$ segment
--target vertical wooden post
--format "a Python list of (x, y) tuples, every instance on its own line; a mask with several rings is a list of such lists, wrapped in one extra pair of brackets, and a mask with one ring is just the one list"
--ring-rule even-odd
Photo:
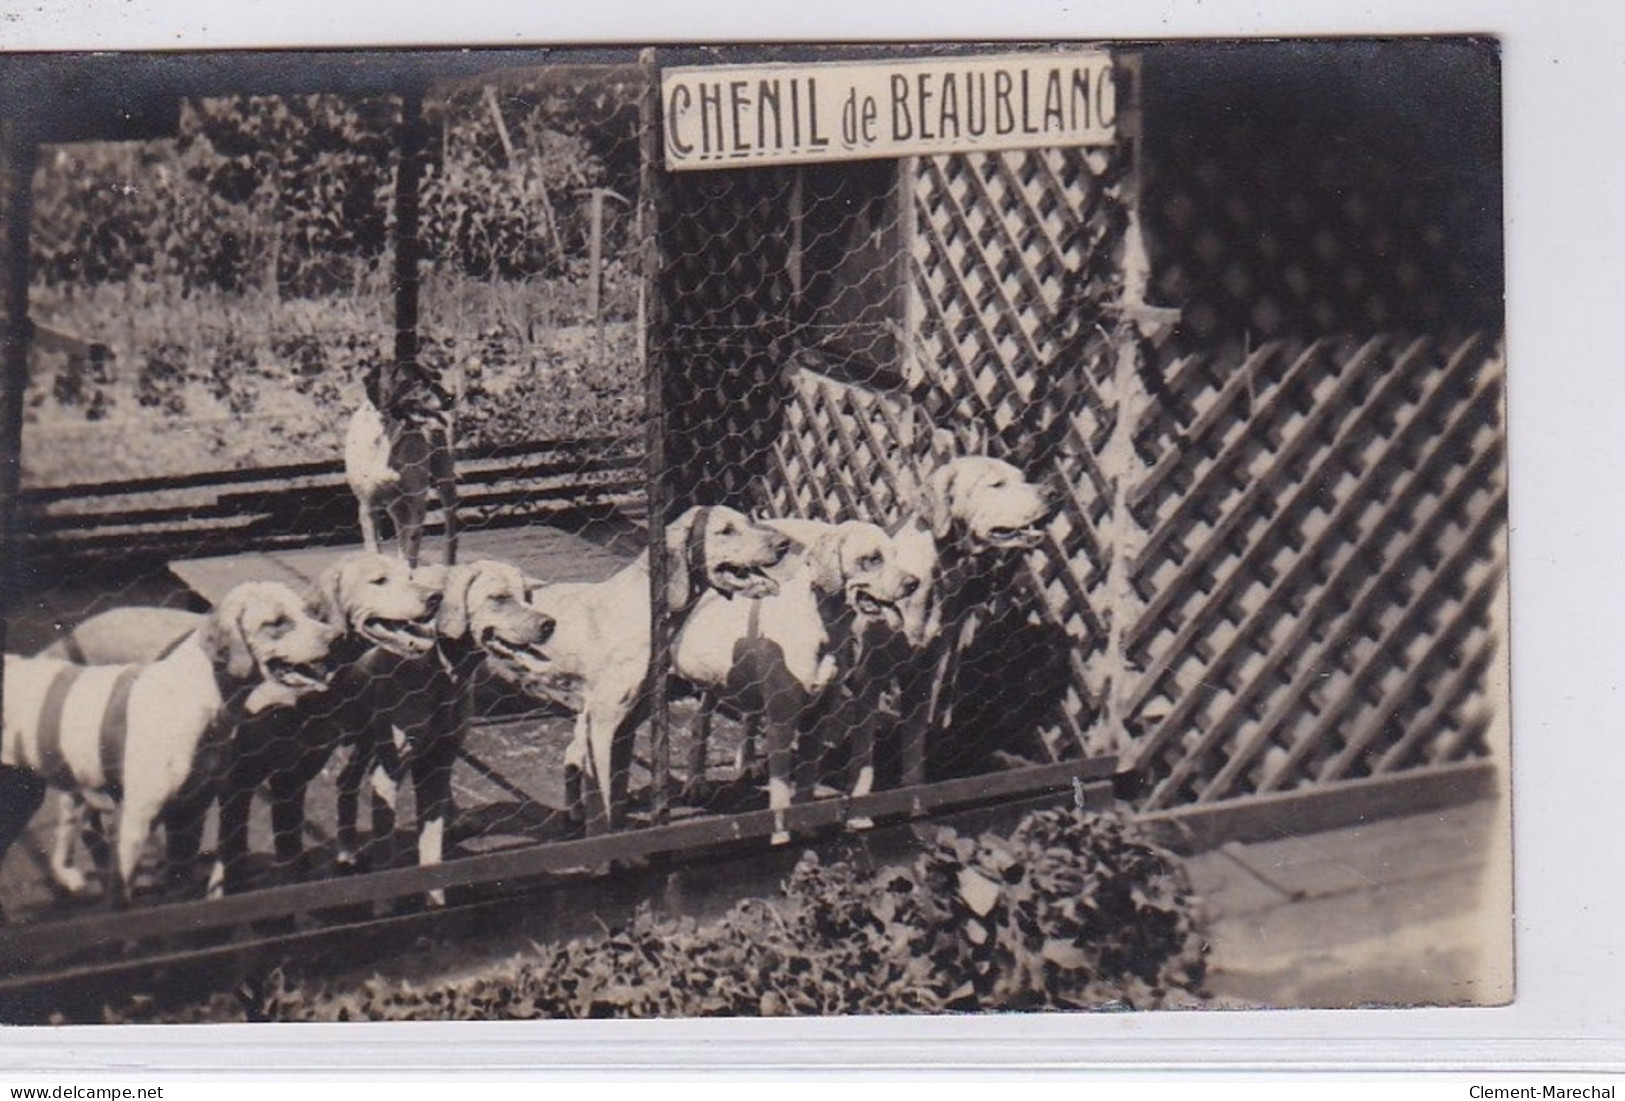
[(1143, 118), (1140, 106), (1140, 58), (1119, 54), (1114, 63), (1119, 75), (1117, 134), (1129, 163), (1120, 185), (1127, 216), (1122, 253), (1122, 288), (1114, 347), (1114, 368), (1106, 401), (1116, 412), (1114, 427), (1100, 457), (1100, 465), (1111, 486), (1111, 509), (1100, 534), (1111, 555), (1104, 587), (1108, 632), (1102, 662), (1104, 714), (1085, 750), (1092, 755), (1118, 754), (1124, 766), (1132, 765), (1133, 742), (1128, 706), (1141, 671), (1127, 652), (1126, 636), (1145, 608), (1132, 582), (1132, 570), (1144, 550), (1146, 535), (1129, 512), (1129, 498), (1144, 472), (1132, 440), (1150, 399), (1144, 383), (1142, 321), (1162, 313), (1146, 305), (1150, 268), (1143, 235), (1140, 206)]
[(671, 763), (670, 710), (666, 684), (671, 660), (672, 628), (667, 600), (667, 582), (670, 566), (664, 541), (671, 496), (666, 467), (666, 420), (664, 388), (669, 367), (668, 344), (670, 336), (664, 292), (665, 261), (660, 246), (659, 218), (664, 178), (661, 166), (660, 75), (656, 51), (650, 47), (640, 57), (646, 78), (641, 108), (640, 177), (637, 224), (641, 237), (642, 278), (640, 308), (646, 393), (647, 494), (651, 624), (651, 656), (648, 691), (651, 732), (652, 784), (652, 815), (655, 825), (668, 820)]
[(23, 414), (28, 378), (28, 354), (31, 332), (28, 305), (30, 270), (31, 184), (38, 153), (36, 135), (15, 109), (0, 110), (0, 370), (4, 370), (0, 391), (0, 556), (0, 650), (5, 646), (5, 629), (22, 589), (21, 537), (17, 501), (20, 479), (20, 455)]
[(588, 307), (595, 324), (594, 365), (602, 367), (605, 357), (605, 322), (602, 310), (602, 248), (603, 214), (605, 195), (603, 188), (594, 188), (590, 196), (590, 226)]
[(423, 251), (420, 233), (420, 190), (427, 137), (427, 125), (424, 117), (422, 88), (413, 87), (403, 92), (399, 158), (395, 197), (394, 287), (395, 313), (394, 372), (382, 389), (386, 402), (395, 395), (401, 371), (417, 367), (419, 350), (419, 301), (420, 279), (419, 264)]
[[(919, 173), (920, 158), (912, 156), (896, 160), (896, 174), (891, 199), (896, 261), (893, 273), (896, 319), (898, 330), (898, 366), (907, 393), (913, 395), (927, 382), (927, 369), (920, 354), (920, 309), (914, 293), (913, 270), (917, 231), (915, 203), (915, 188)], [(909, 417), (903, 426), (906, 431), (914, 431), (917, 418)], [(911, 438), (902, 441), (907, 448), (916, 442)]]

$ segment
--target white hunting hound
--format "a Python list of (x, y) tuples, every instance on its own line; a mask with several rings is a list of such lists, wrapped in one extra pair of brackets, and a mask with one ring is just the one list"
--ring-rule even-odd
[(346, 478), (357, 499), (364, 546), (369, 551), (378, 552), (377, 518), (386, 511), (394, 522), (398, 550), (410, 565), (417, 566), (431, 488), (439, 495), (445, 527), (444, 564), (455, 564), (458, 531), (453, 419), (456, 398), (418, 371), (402, 372), (394, 398), (386, 404), (380, 397), (380, 369), (374, 366), (366, 381), (366, 396), (349, 419), (344, 452)]
[[(262, 785), (269, 785), (278, 864), (288, 867), (302, 856), (305, 790), (332, 754), (343, 729), (333, 716), (353, 695), (351, 663), (373, 645), (408, 658), (426, 652), (433, 643), (434, 617), (441, 599), (439, 590), (418, 584), (403, 560), (360, 551), (343, 557), (322, 571), (305, 597), (307, 611), (343, 632), (333, 652), (338, 667), (332, 693), (306, 696), (290, 707), (270, 709), (242, 719), (226, 747), (218, 796), (221, 805), (220, 836), (209, 893), (228, 891), (248, 851), (248, 819), (253, 793)], [(206, 615), (163, 608), (126, 607), (103, 612), (80, 623), (43, 653), (88, 664), (152, 661), (206, 621)], [(71, 863), (75, 841), (83, 827), (84, 802), (65, 792), (59, 797), (60, 822), (51, 863), (53, 877), (64, 890), (77, 894), (87, 886), (84, 874)], [(170, 861), (177, 865), (194, 859), (201, 844), (201, 813), (186, 832), (168, 830)], [(93, 849), (98, 847), (99, 829), (85, 834)]]
[[(358, 863), (357, 823), (361, 785), (370, 775), (374, 797), (374, 837), (393, 848), (396, 795), (409, 772), (414, 784), (419, 866), (437, 865), (443, 860), (446, 830), (454, 811), (451, 774), (472, 717), (472, 678), (482, 662), (504, 679), (517, 684), (550, 668), (548, 643), (555, 630), (554, 618), (530, 606), (531, 587), (517, 567), (491, 559), (448, 567), (428, 567), (417, 572), (422, 582), (437, 587), (441, 595), (431, 651), (406, 658), (379, 648), (371, 650), (355, 664), (356, 747), (339, 780), (338, 842), (340, 866)], [(443, 891), (428, 892), (429, 905), (444, 904)]]
[[(579, 714), (565, 760), (566, 794), (572, 818), (593, 832), (618, 828), (623, 815), (632, 758), (634, 732), (645, 708), (652, 649), (652, 615), (648, 552), (603, 583), (546, 585), (533, 596), (533, 606), (555, 618), (559, 628), (547, 648), (552, 668), (532, 682), (535, 691), (572, 705)], [(666, 596), (667, 611), (674, 617), (683, 617), (701, 596), (710, 590), (726, 596), (763, 597), (778, 592), (778, 583), (765, 572), (782, 561), (792, 541), (783, 534), (755, 524), (741, 513), (725, 506), (698, 506), (688, 510), (666, 527), (664, 544), (669, 571)], [(589, 807), (584, 779), (589, 780), (595, 797)]]
[[(873, 722), (887, 683), (896, 683), (901, 691), (904, 727), (922, 731), (938, 722), (950, 701), (960, 655), (969, 642), (975, 607), (1001, 595), (993, 590), (1011, 556), (1037, 547), (1060, 502), (1051, 488), (1033, 484), (1013, 464), (983, 456), (962, 456), (951, 459), (930, 473), (916, 491), (913, 508), (893, 533), (903, 566), (926, 581), (903, 605), (905, 619), (919, 625), (924, 646), (877, 645), (867, 652), (864, 664), (852, 680), (857, 714)], [(905, 745), (904, 783), (924, 781), (924, 760), (917, 756), (924, 744), (916, 740)]]
[(311, 615), (292, 591), (280, 584), (259, 582), (236, 586), (196, 631), (186, 636), (167, 657), (147, 664), (87, 666), (55, 658), (6, 655), (0, 771), (10, 796), (0, 856), (16, 838), (49, 787), (80, 792), (101, 806), (118, 806), (108, 900), (115, 908), (129, 902), (129, 886), (152, 826), (193, 779), (207, 774), (205, 755), (220, 748), (241, 716), (288, 704), (328, 686), (337, 630)]
[[(769, 804), (774, 814), (773, 844), (788, 843), (783, 814), (792, 802), (792, 764), (795, 772), (794, 795), (806, 798), (815, 786), (818, 751), (832, 734), (818, 714), (832, 686), (856, 665), (870, 628), (903, 632), (915, 645), (923, 641), (919, 619), (910, 633), (901, 605), (920, 589), (921, 579), (900, 566), (896, 546), (884, 530), (871, 523), (852, 521), (838, 524), (789, 519), (760, 521), (763, 525), (791, 537), (800, 549), (776, 594), (760, 599), (730, 601), (709, 592), (700, 598), (674, 639), (672, 671), (681, 679), (702, 690), (701, 709), (691, 738), (689, 780), (705, 776), (711, 712), (718, 702), (745, 716), (748, 728), (760, 717), (766, 728)], [(873, 745), (859, 742), (853, 745), (850, 794), (866, 795), (873, 785)], [(870, 823), (855, 817), (848, 825), (861, 829)], [(796, 746), (798, 733), (813, 743)]]

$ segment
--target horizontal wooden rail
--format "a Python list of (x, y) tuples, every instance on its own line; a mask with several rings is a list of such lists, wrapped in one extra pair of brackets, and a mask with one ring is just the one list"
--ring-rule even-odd
[[(24, 509), (92, 497), (118, 497), (149, 493), (218, 488), (262, 482), (277, 483), (336, 476), (342, 478), (344, 467), (341, 459), (228, 470), (206, 471), (183, 475), (146, 477), (114, 481), (31, 488), (20, 491), (18, 505)], [(480, 448), (462, 448), (457, 451), (457, 464), (476, 464), (522, 457), (579, 453), (587, 451), (621, 449), (641, 456), (641, 441), (629, 437), (609, 436), (525, 442)]]
[[(435, 890), (476, 885), (500, 885), (547, 875), (582, 874), (608, 865), (767, 837), (774, 831), (773, 814), (765, 810), (732, 815), (707, 816), (662, 826), (631, 830), (582, 840), (539, 844), (462, 858), (433, 867), (413, 867), (252, 891), (216, 900), (193, 901), (0, 930), (0, 976), (14, 976), (74, 954), (119, 950), (140, 942), (223, 929), (315, 911), (380, 902)], [(880, 820), (1052, 793), (1111, 776), (1116, 764), (1113, 758), (1096, 758), (995, 773), (885, 791), (854, 799), (830, 799), (792, 806), (785, 819), (792, 832), (809, 833), (838, 826), (853, 816)]]
[[(38, 489), (22, 494), (21, 550), (32, 559), (75, 560), (114, 551), (165, 555), (309, 545), (356, 534), (355, 503), (339, 462), (327, 462), (124, 482)], [(459, 509), (474, 522), (515, 512), (546, 513), (571, 504), (637, 496), (644, 487), (640, 441), (605, 437), (484, 449), (459, 460)], [(431, 515), (438, 515), (438, 501), (431, 501)]]

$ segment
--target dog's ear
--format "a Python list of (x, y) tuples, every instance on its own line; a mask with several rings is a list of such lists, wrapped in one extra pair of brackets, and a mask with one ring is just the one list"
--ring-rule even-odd
[(953, 496), (959, 469), (955, 464), (950, 463), (936, 469), (926, 480), (918, 495), (917, 507), (927, 523), (934, 537), (940, 541), (948, 537), (954, 520), (953, 505)]
[(381, 361), (375, 359), (369, 362), (364, 372), (362, 381), (365, 400), (379, 410), (383, 404), (380, 389), (382, 366)]
[(341, 561), (329, 566), (321, 572), (306, 594), (305, 608), (313, 617), (342, 630), (348, 630), (348, 612), (343, 600), (345, 563)]
[(846, 579), (842, 559), (843, 546), (850, 533), (849, 526), (842, 524), (822, 533), (805, 547), (805, 559), (810, 567), (813, 587), (823, 592), (836, 593), (844, 589)]
[(437, 614), (436, 631), (440, 637), (450, 640), (461, 639), (468, 634), (470, 624), (469, 603), (469, 592), (478, 575), (478, 562), (444, 567), (444, 580), (441, 586), (442, 600)]
[(255, 673), (255, 661), (247, 642), (244, 623), (248, 602), (252, 595), (252, 589), (239, 587), (228, 594), (207, 618), (199, 633), (200, 644), (216, 668), (223, 666), (230, 678), (237, 680), (248, 680)]
[(702, 511), (697, 508), (691, 508), (666, 525), (664, 538), (667, 566), (666, 599), (668, 612), (679, 611), (686, 608), (699, 594), (691, 592), (690, 577), (692, 566), (689, 553), (690, 539), (693, 526)]
[(980, 455), (986, 455), (989, 442), (988, 434), (982, 422), (976, 419), (966, 419), (960, 426), (960, 434), (965, 446), (963, 454)]

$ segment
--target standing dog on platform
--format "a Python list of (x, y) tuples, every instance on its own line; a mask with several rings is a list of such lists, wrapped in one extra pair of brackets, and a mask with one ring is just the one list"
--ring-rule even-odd
[[(572, 818), (592, 831), (619, 828), (623, 817), (633, 753), (633, 736), (646, 708), (652, 649), (652, 614), (648, 552), (604, 582), (589, 584), (566, 583), (541, 587), (532, 604), (558, 621), (559, 628), (548, 649), (552, 667), (533, 682), (534, 691), (572, 705), (579, 714), (565, 758), (566, 796)], [(778, 583), (765, 572), (781, 562), (792, 543), (788, 536), (756, 524), (740, 512), (724, 506), (696, 506), (666, 526), (664, 546), (669, 570), (666, 594), (667, 613), (679, 620), (709, 590), (727, 596), (762, 597), (778, 592)], [(590, 781), (596, 804), (589, 808), (586, 780)]]
[[(371, 651), (354, 665), (355, 712), (359, 717), (355, 748), (339, 779), (338, 839), (340, 864), (354, 866), (359, 853), (357, 823), (361, 787), (370, 776), (374, 795), (374, 837), (394, 846), (396, 795), (409, 774), (415, 786), (419, 866), (433, 866), (443, 860), (445, 834), (454, 810), (450, 777), (472, 718), (472, 681), (482, 661), (505, 679), (516, 683), (550, 669), (547, 644), (555, 629), (554, 619), (530, 606), (530, 586), (517, 567), (490, 559), (449, 567), (427, 567), (417, 574), (441, 593), (432, 648), (419, 656), (401, 657), (379, 648)], [(427, 892), (430, 906), (444, 903), (443, 891)]]
[[(899, 566), (897, 547), (884, 530), (871, 523), (852, 521), (838, 524), (790, 519), (760, 521), (795, 540), (794, 564), (774, 595), (759, 599), (730, 601), (710, 592), (701, 597), (674, 639), (672, 672), (703, 692), (692, 735), (688, 775), (692, 783), (705, 775), (711, 714), (719, 702), (744, 716), (749, 730), (760, 720), (766, 728), (769, 805), (774, 814), (774, 845), (790, 841), (783, 817), (792, 800), (792, 767), (795, 797), (807, 798), (815, 786), (819, 752), (831, 736), (818, 711), (830, 688), (856, 665), (869, 627), (901, 632), (918, 645), (920, 624), (910, 634), (900, 605), (919, 590), (922, 579)], [(853, 746), (850, 792), (855, 796), (867, 794), (873, 785), (873, 745)], [(867, 822), (856, 818), (851, 824), (861, 829)]]
[(360, 526), (367, 551), (378, 552), (377, 518), (387, 511), (393, 521), (399, 551), (410, 565), (417, 566), (431, 487), (439, 496), (445, 528), (444, 564), (455, 564), (458, 533), (454, 430), (456, 398), (420, 369), (400, 372), (393, 395), (386, 403), (381, 393), (381, 366), (370, 367), (365, 380), (365, 398), (349, 419), (344, 452), (346, 478), (358, 501)]
[[(363, 551), (344, 556), (321, 572), (306, 597), (306, 609), (343, 633), (333, 652), (338, 666), (332, 693), (306, 696), (292, 706), (265, 711), (242, 721), (226, 748), (218, 794), (221, 810), (217, 857), (210, 883), (211, 896), (231, 889), (248, 851), (248, 820), (253, 794), (263, 785), (269, 785), (276, 856), (280, 866), (290, 866), (302, 856), (305, 791), (341, 740), (345, 724), (337, 717), (356, 695), (352, 663), (373, 646), (407, 658), (425, 653), (433, 643), (434, 619), (441, 598), (438, 589), (417, 584), (403, 560)], [(78, 625), (43, 653), (89, 664), (152, 660), (207, 621), (205, 615), (164, 608), (127, 607), (100, 613)], [(65, 793), (60, 798), (60, 821), (51, 866), (58, 884), (73, 894), (85, 889), (85, 875), (70, 864), (74, 843), (83, 828), (83, 801)], [(195, 829), (189, 834), (170, 831), (168, 852), (176, 867), (195, 858), (201, 840)], [(86, 832), (94, 849), (101, 830)]]
[(165, 658), (146, 664), (86, 666), (56, 658), (6, 655), (0, 769), (6, 810), (0, 857), (17, 837), (49, 787), (80, 792), (103, 808), (116, 805), (114, 850), (107, 896), (112, 907), (127, 905), (134, 872), (154, 823), (181, 808), (202, 813), (186, 795), (189, 786), (206, 782), (214, 767), (209, 758), (223, 747), (238, 720), (268, 708), (285, 706), (328, 686), (337, 630), (311, 615), (293, 592), (280, 584), (259, 582), (234, 587), (196, 631), (187, 635)]
[(882, 697), (891, 686), (898, 688), (903, 714), (903, 779), (906, 784), (925, 781), (922, 735), (940, 724), (951, 707), (960, 658), (972, 638), (976, 609), (1006, 598), (1018, 555), (1037, 546), (1060, 503), (1054, 490), (1028, 481), (1019, 469), (1005, 461), (982, 456), (959, 456), (946, 461), (925, 476), (915, 495), (912, 508), (893, 533), (903, 566), (927, 580), (903, 605), (905, 619), (919, 624), (923, 647), (897, 639), (870, 647), (851, 684), (854, 714), (863, 722), (877, 722)]

